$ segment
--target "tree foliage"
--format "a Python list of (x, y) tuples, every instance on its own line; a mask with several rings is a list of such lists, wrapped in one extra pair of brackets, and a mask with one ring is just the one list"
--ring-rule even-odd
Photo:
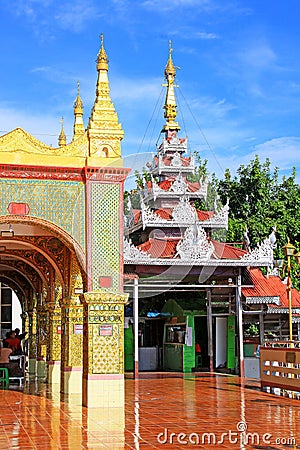
[(270, 234), (272, 227), (276, 227), (277, 246), (276, 257), (283, 257), (282, 248), (289, 238), (297, 248), (300, 241), (300, 188), (296, 181), (296, 172), (294, 168), (290, 175), (279, 180), (278, 173), (278, 168), (271, 170), (269, 158), (262, 164), (257, 155), (249, 164), (240, 166), (233, 178), (228, 170), (226, 170), (224, 179), (218, 182), (217, 190), (223, 203), (228, 199), (230, 208), (228, 238), (236, 241), (240, 241), (247, 225), (249, 232), (249, 236), (252, 246), (256, 245)]
[[(282, 248), (289, 240), (299, 251), (300, 237), (300, 187), (296, 180), (296, 171), (294, 167), (289, 176), (279, 179), (277, 167), (272, 172), (269, 158), (262, 163), (257, 155), (249, 164), (239, 166), (236, 175), (232, 177), (229, 170), (226, 170), (224, 179), (217, 182), (217, 190), (223, 203), (228, 199), (230, 208), (228, 233), (226, 238), (228, 243), (241, 241), (247, 225), (251, 246), (255, 246), (268, 236), (275, 225), (276, 229), (277, 246), (274, 252), (274, 259), (284, 259), (284, 253)], [(299, 288), (299, 280), (297, 276), (300, 270), (293, 259), (292, 269), (293, 284)]]

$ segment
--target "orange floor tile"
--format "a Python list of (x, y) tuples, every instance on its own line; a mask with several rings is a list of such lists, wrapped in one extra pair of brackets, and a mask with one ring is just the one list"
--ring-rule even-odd
[(57, 386), (50, 389), (44, 385), (29, 384), (24, 386), (24, 391), (12, 386), (8, 389), (0, 389), (0, 449), (73, 449), (145, 449), (149, 448), (168, 449), (190, 448), (213, 449), (260, 449), (264, 450), (285, 449), (300, 449), (300, 401), (260, 392), (257, 382), (248, 380), (244, 387), (238, 377), (219, 375), (200, 374), (196, 376), (162, 375), (143, 375), (139, 381), (127, 379), (125, 383), (126, 390), (124, 408), (86, 408), (81, 406), (80, 396), (76, 395), (62, 399)]

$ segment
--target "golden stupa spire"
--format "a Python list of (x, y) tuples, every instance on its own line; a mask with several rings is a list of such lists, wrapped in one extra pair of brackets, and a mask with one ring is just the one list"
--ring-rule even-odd
[(166, 97), (164, 107), (165, 112), (164, 115), (166, 122), (162, 130), (164, 132), (172, 131), (176, 131), (180, 130), (179, 123), (175, 121), (177, 114), (176, 107), (177, 109), (174, 87), (178, 87), (174, 84), (176, 75), (176, 70), (172, 58), (172, 54), (173, 50), (171, 41), (169, 41), (169, 55), (167, 64), (164, 73), (167, 84), (163, 85), (167, 87)]
[(108, 58), (104, 46), (104, 37), (101, 33), (101, 45), (97, 60), (97, 66), (98, 76), (96, 90), (96, 97), (89, 122), (88, 127), (88, 135), (90, 146), (90, 156), (109, 157), (121, 157), (121, 145), (120, 143), (124, 135), (124, 132), (120, 123), (113, 103), (110, 96), (110, 92), (108, 76)]
[(62, 117), (60, 123), (61, 121), (61, 131), (59, 135), (58, 142), (59, 147), (67, 146), (66, 145), (66, 136), (64, 130), (64, 117)]
[(101, 43), (101, 47), (99, 53), (98, 52), (97, 65), (97, 70), (104, 70), (108, 71), (108, 63), (109, 61), (106, 52), (104, 48), (104, 37), (103, 32), (100, 36)]
[(81, 136), (85, 133), (85, 130), (83, 118), (83, 103), (80, 96), (80, 83), (78, 80), (77, 85), (77, 96), (74, 105), (74, 113), (75, 119), (74, 117), (73, 136), (73, 141), (80, 137)]

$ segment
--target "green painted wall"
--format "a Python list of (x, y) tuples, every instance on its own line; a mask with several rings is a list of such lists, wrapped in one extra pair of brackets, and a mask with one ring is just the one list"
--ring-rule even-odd
[(235, 349), (235, 315), (229, 315), (227, 321), (227, 368), (230, 369), (235, 369), (235, 358), (236, 354)]

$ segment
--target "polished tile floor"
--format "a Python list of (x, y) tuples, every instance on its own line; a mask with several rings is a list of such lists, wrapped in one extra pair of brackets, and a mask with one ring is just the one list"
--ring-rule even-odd
[(145, 449), (149, 448), (168, 449), (190, 448), (215, 449), (260, 449), (264, 450), (285, 449), (300, 449), (300, 400), (277, 396), (260, 392), (256, 382), (249, 380), (243, 385), (238, 377), (222, 375), (200, 374), (196, 376), (156, 375), (144, 375), (138, 382), (128, 378), (125, 383), (125, 408), (83, 408), (80, 403), (80, 396), (74, 395), (63, 400), (55, 386), (51, 391), (43, 384), (39, 385), (33, 384), (25, 385), (24, 391), (17, 388), (0, 389), (0, 449), (71, 449)]

